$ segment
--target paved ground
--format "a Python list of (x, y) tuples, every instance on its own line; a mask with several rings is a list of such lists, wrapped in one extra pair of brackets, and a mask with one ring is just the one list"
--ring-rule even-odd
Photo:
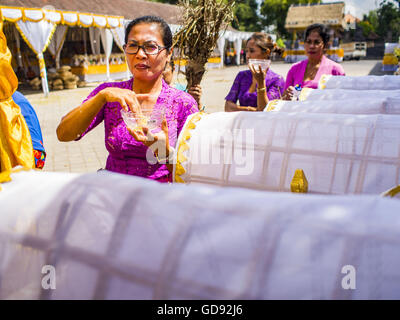
[[(43, 94), (39, 93), (25, 95), (34, 107), (38, 115), (42, 130), (47, 156), (44, 171), (84, 172), (92, 172), (104, 167), (107, 155), (107, 152), (104, 145), (104, 128), (102, 124), (88, 134), (80, 142), (69, 142), (67, 143), (59, 142), (56, 136), (56, 129), (62, 116), (72, 109), (80, 104), (83, 100), (97, 84), (91, 84), (89, 87), (71, 90), (54, 91), (50, 93), (48, 98), (44, 98)], [(211, 112), (224, 111), (224, 98), (227, 94), (237, 73), (248, 68), (245, 66), (235, 66), (221, 69), (212, 69), (207, 72), (202, 82), (203, 92), (203, 102), (207, 107), (206, 111)], [(372, 74), (380, 74), (381, 62), (374, 60), (362, 60), (360, 61), (347, 61), (342, 63), (347, 75), (358, 76)], [(275, 72), (285, 77), (291, 65), (281, 62), (273, 62), (272, 69)]]

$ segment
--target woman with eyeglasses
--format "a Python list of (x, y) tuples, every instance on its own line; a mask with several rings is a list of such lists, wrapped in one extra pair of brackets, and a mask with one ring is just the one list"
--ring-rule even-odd
[(282, 99), (291, 101), (295, 90), (295, 86), (302, 88), (318, 88), (318, 84), (319, 80), (323, 74), (338, 75), (345, 75), (343, 67), (339, 64), (327, 58), (324, 54), (326, 49), (328, 48), (329, 36), (327, 27), (321, 24), (314, 24), (307, 27), (305, 35), (304, 49), (308, 59), (295, 63), (288, 72), (285, 84), (285, 91)]
[[(163, 19), (153, 16), (144, 16), (131, 21), (126, 27), (124, 49), (128, 66), (133, 76), (129, 81), (102, 83), (81, 104), (63, 117), (57, 129), (57, 136), (60, 141), (67, 141), (78, 140), (104, 120), (105, 132), (105, 145), (109, 153), (106, 164), (106, 170), (143, 177), (163, 182), (170, 182), (172, 178), (172, 166), (169, 162), (178, 136), (188, 116), (198, 111), (197, 103), (191, 95), (171, 87), (163, 79), (163, 72), (172, 55), (172, 34), (170, 28)], [(154, 112), (163, 108), (164, 119), (158, 132), (151, 131), (145, 127), (133, 130), (127, 128), (121, 116), (121, 109), (135, 113), (140, 114), (144, 105), (151, 108)]]

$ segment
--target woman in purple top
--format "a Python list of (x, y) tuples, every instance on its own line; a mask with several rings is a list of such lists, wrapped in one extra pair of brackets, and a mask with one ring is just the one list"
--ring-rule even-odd
[[(284, 84), (283, 78), (269, 69), (263, 71), (260, 66), (257, 70), (253, 65), (249, 65), (249, 70), (241, 71), (236, 77), (230, 91), (226, 97), (225, 111), (262, 111), (268, 103), (269, 100), (280, 99), (283, 92)], [(246, 59), (270, 59), (270, 55), (274, 48), (273, 43), (269, 41), (266, 34), (261, 32), (255, 32), (246, 43)], [(239, 100), (240, 105), (237, 105), (237, 100)]]
[(283, 100), (291, 100), (293, 96), (294, 87), (299, 84), (302, 88), (306, 87), (311, 88), (318, 88), (318, 83), (320, 78), (323, 74), (340, 75), (346, 75), (341, 65), (325, 57), (324, 52), (327, 49), (329, 40), (329, 36), (327, 28), (321, 24), (314, 24), (307, 27), (305, 34), (305, 39), (304, 48), (308, 59), (299, 62), (293, 65), (290, 69), (287, 76), (285, 86), (285, 92), (283, 96)]
[[(128, 65), (133, 76), (129, 81), (105, 83), (99, 86), (84, 100), (82, 104), (63, 117), (57, 129), (57, 136), (60, 141), (67, 141), (78, 140), (104, 120), (105, 132), (105, 144), (109, 154), (105, 169), (116, 172), (144, 177), (163, 182), (171, 181), (172, 164), (167, 161), (173, 153), (173, 148), (186, 120), (189, 115), (198, 111), (198, 105), (191, 95), (171, 87), (163, 81), (163, 72), (172, 55), (172, 33), (165, 21), (158, 17), (150, 16), (144, 16), (131, 21), (126, 28), (124, 48)], [(146, 128), (132, 130), (127, 128), (121, 116), (121, 109), (129, 110), (137, 114), (141, 113), (141, 105), (152, 106), (154, 112), (163, 109), (165, 116), (160, 129), (152, 133)]]

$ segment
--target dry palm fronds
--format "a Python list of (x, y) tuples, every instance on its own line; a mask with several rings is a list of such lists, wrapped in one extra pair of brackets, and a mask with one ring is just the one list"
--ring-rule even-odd
[(200, 83), (205, 71), (205, 66), (215, 47), (220, 34), (220, 29), (226, 29), (234, 17), (234, 13), (233, 9), (235, 4), (235, 0), (180, 0), (179, 4), (183, 9), (182, 28), (174, 35), (174, 44), (178, 51), (179, 59), (187, 58), (188, 62), (185, 68), (187, 87), (189, 88)]

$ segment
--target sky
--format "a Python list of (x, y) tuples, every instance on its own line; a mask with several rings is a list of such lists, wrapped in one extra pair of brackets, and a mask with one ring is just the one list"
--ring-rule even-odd
[[(345, 14), (349, 13), (356, 17), (360, 19), (362, 19), (364, 14), (368, 14), (369, 10), (373, 10), (378, 8), (381, 1), (382, 0), (344, 0), (345, 4)], [(321, 2), (325, 3), (336, 2), (339, 0), (324, 0)]]
[[(369, 10), (373, 10), (378, 8), (381, 1), (382, 0), (341, 0), (345, 2), (345, 13), (349, 13), (359, 18), (360, 19), (362, 19), (364, 14), (368, 14)], [(320, 2), (325, 3), (336, 2), (340, 0), (323, 0)], [(264, 2), (262, 1), (264, 0), (256, 0), (260, 3)]]

